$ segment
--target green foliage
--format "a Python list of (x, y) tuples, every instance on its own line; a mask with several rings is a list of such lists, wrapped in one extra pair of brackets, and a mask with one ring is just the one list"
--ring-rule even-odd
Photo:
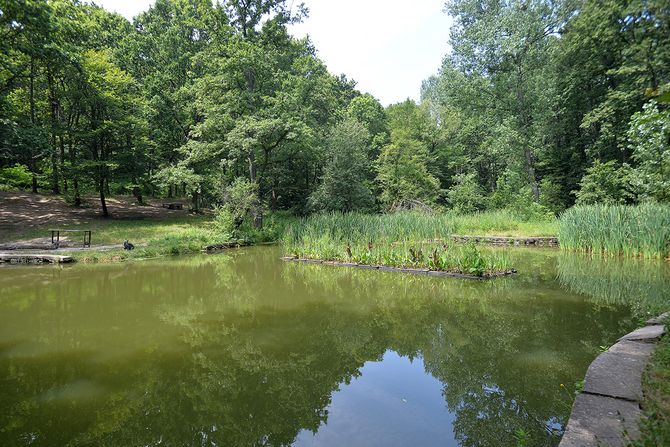
[(12, 188), (27, 188), (31, 186), (32, 176), (30, 172), (26, 166), (17, 163), (14, 166), (5, 168), (0, 168), (0, 185), (6, 186)]
[(439, 195), (439, 181), (427, 171), (428, 154), (425, 146), (416, 140), (403, 137), (396, 137), (392, 136), (392, 143), (384, 148), (377, 162), (378, 181), (382, 190), (380, 198), (388, 209), (401, 209), (408, 206), (412, 207), (416, 204), (430, 206), (434, 204)]
[(549, 211), (556, 215), (565, 210), (565, 203), (563, 195), (563, 191), (558, 181), (548, 177), (544, 177), (540, 183), (540, 204)]
[(346, 119), (333, 127), (325, 142), (324, 148), (328, 158), (320, 184), (310, 199), (312, 208), (316, 210), (337, 211), (345, 212), (370, 209), (373, 205), (373, 196), (366, 182), (369, 170), (369, 165), (367, 161), (369, 134), (359, 122), (353, 119)]
[(468, 174), (459, 174), (454, 177), (454, 184), (447, 192), (447, 198), (454, 212), (461, 214), (471, 213), (482, 210), (484, 207), (485, 199), (482, 193), (474, 173)]
[(661, 110), (654, 100), (644, 105), (643, 111), (635, 113), (631, 119), (628, 134), (628, 146), (633, 152), (633, 159), (637, 162), (637, 166), (632, 173), (631, 183), (635, 185), (642, 199), (649, 199), (661, 202), (670, 202), (670, 109)]
[(244, 178), (239, 177), (229, 186), (223, 191), (223, 206), (217, 209), (215, 222), (218, 230), (227, 238), (242, 239), (245, 232), (241, 230), (243, 226), (250, 227), (252, 218), (256, 213), (255, 209), (258, 205), (257, 195), (258, 193), (258, 186)]
[(644, 204), (635, 206), (615, 205), (606, 205), (601, 205), (576, 206), (568, 210), (561, 215), (559, 223), (559, 235), (561, 248), (567, 250), (576, 250), (611, 255), (638, 256), (650, 258), (663, 258), (668, 257), (670, 244), (670, 206), (658, 204)]
[(577, 198), (577, 204), (593, 204), (597, 203), (610, 204), (622, 204), (631, 202), (635, 197), (631, 191), (630, 180), (631, 171), (628, 165), (619, 166), (617, 162), (613, 160), (603, 163), (596, 159), (593, 165), (589, 168), (580, 182), (580, 191), (574, 191)]
[(381, 149), (387, 142), (388, 138), (387, 119), (385, 111), (383, 107), (376, 98), (369, 94), (363, 94), (352, 99), (347, 108), (347, 115), (365, 126), (369, 134), (369, 142), (367, 154), (372, 162), (378, 156)]

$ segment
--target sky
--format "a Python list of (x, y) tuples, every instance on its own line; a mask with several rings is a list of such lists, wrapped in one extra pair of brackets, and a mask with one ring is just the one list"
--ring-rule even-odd
[[(448, 37), (452, 19), (442, 11), (445, 0), (315, 0), (303, 0), (309, 11), (309, 17), (302, 23), (291, 27), (292, 33), (297, 37), (309, 36), (330, 72), (337, 75), (343, 73), (350, 79), (356, 80), (358, 90), (373, 94), (384, 106), (410, 98), (419, 101), (421, 82), (438, 71), (443, 57), (449, 49)], [(153, 0), (98, 0), (94, 2), (110, 10), (115, 11), (130, 19), (153, 4)]]

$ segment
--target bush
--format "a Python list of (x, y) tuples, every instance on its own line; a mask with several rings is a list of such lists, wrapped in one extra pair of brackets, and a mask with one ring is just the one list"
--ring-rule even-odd
[(454, 184), (447, 192), (447, 197), (452, 209), (456, 212), (461, 214), (472, 213), (484, 209), (485, 198), (474, 173), (468, 174), (459, 174), (453, 177)]
[(258, 185), (240, 177), (233, 181), (224, 191), (222, 195), (223, 199), (223, 206), (215, 209), (215, 227), (225, 238), (243, 239), (244, 233), (242, 226), (249, 227), (254, 214), (259, 212), (258, 196)]
[(617, 162), (613, 160), (602, 163), (597, 159), (589, 169), (580, 182), (580, 191), (573, 191), (577, 197), (576, 204), (580, 205), (585, 205), (598, 203), (609, 204), (622, 204), (634, 202), (635, 198), (630, 183), (630, 176), (631, 172), (630, 167), (626, 164), (619, 166)]
[(5, 189), (20, 188), (30, 188), (32, 185), (32, 175), (26, 166), (19, 164), (15, 164), (14, 166), (0, 169), (0, 184), (9, 187)]

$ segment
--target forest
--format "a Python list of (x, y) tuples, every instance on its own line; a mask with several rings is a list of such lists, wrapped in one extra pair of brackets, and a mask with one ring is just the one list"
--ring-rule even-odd
[(0, 190), (17, 188), (63, 195), (69, 204), (79, 205), (84, 194), (99, 197), (103, 215), (108, 216), (106, 197), (123, 194), (137, 197), (188, 197), (193, 210), (233, 203), (246, 211), (230, 218), (243, 219), (246, 213), (260, 227), (265, 213), (283, 210), (300, 216), (320, 211), (380, 212), (404, 209), (452, 210), (459, 213), (505, 208), (529, 215), (556, 215), (575, 204), (670, 202), (670, 4), (665, 0), (449, 0), (443, 10), (455, 20), (441, 68), (422, 83), (420, 102), (409, 100), (384, 107), (374, 96), (357, 90), (355, 80), (329, 72), (309, 38), (297, 39), (290, 34), (290, 25), (309, 19), (307, 7), (283, 0), (160, 0), (130, 21), (93, 4), (74, 0), (0, 0)]

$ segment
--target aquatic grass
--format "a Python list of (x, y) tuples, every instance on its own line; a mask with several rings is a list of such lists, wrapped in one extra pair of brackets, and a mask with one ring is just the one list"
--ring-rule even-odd
[(456, 226), (452, 215), (431, 215), (416, 213), (401, 213), (386, 215), (355, 214), (322, 214), (302, 219), (288, 226), (283, 237), (285, 254), (300, 258), (315, 259), (404, 268), (424, 268), (433, 270), (457, 272), (480, 276), (509, 271), (510, 263), (504, 254), (470, 244), (450, 244), (446, 242), (450, 234)]
[(561, 249), (591, 252), (606, 255), (622, 255), (628, 257), (661, 258), (667, 257), (670, 244), (670, 206), (659, 204), (643, 204), (635, 206), (596, 204), (598, 205), (576, 206), (563, 213), (559, 220), (559, 238)]

